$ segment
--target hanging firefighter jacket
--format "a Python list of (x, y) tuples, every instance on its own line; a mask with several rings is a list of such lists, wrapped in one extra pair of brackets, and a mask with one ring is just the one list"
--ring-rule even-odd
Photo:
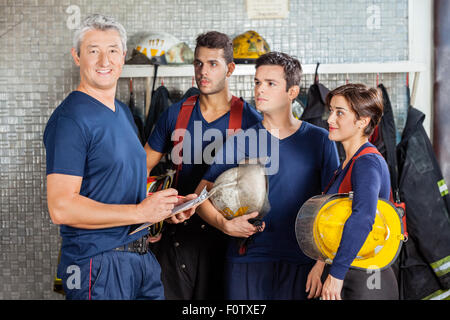
[(398, 174), (396, 148), (396, 129), (394, 116), (389, 96), (386, 89), (382, 83), (377, 87), (381, 90), (383, 98), (383, 115), (378, 125), (370, 138), (370, 142), (375, 145), (386, 161), (389, 169), (391, 180), (391, 186), (395, 199), (398, 188)]
[[(171, 100), (170, 94), (168, 90), (165, 86), (161, 86), (155, 90), (152, 95), (151, 103), (150, 107), (145, 124), (145, 129), (144, 133), (145, 141), (146, 143), (159, 117), (171, 104), (176, 102)], [(186, 91), (180, 101), (186, 98), (200, 93), (199, 89), (192, 87)]]
[(180, 100), (180, 101), (185, 99), (191, 96), (198, 95), (201, 93), (199, 89), (195, 87), (192, 87), (186, 91), (183, 96)]
[(171, 105), (171, 101), (169, 99), (169, 93), (168, 89), (164, 86), (160, 86), (152, 93), (151, 104), (146, 119), (144, 129), (145, 127), (144, 133), (145, 141), (147, 142), (153, 128), (162, 112), (163, 112)]
[(399, 256), (398, 263), (398, 267), (399, 269), (397, 274), (399, 289), (399, 300), (418, 300), (422, 299), (426, 300), (431, 299), (448, 299), (450, 296), (450, 289), (443, 289), (439, 282), (438, 278), (432, 270), (418, 249), (418, 245), (414, 237), (409, 237), (407, 241), (403, 243), (402, 249)]
[(325, 103), (325, 99), (330, 90), (320, 83), (319, 84), (317, 71), (319, 63), (316, 68), (315, 78), (314, 82), (310, 87), (308, 91), (306, 103), (306, 107), (300, 119), (320, 127), (328, 130), (328, 125), (327, 121), (328, 115), (327, 109)]
[(130, 79), (129, 89), (130, 93), (130, 97), (128, 107), (129, 105), (129, 108), (132, 113), (134, 121), (138, 131), (138, 137), (142, 145), (145, 145), (144, 134), (144, 125), (142, 120), (136, 107), (135, 100), (135, 98), (133, 90), (132, 79)]
[[(315, 78), (314, 83), (310, 87), (308, 91), (307, 98), (306, 106), (300, 119), (307, 122), (328, 130), (329, 130), (327, 121), (329, 113), (328, 108), (325, 104), (325, 100), (326, 96), (330, 90), (320, 83), (318, 77), (318, 70), (319, 62), (316, 67)], [(345, 152), (341, 143), (336, 141), (336, 146), (338, 151), (340, 163), (345, 160)]]
[(400, 260), (399, 271), (400, 297), (404, 299), (443, 298), (449, 298), (450, 294), (450, 232), (449, 207), (450, 201), (448, 191), (428, 137), (422, 123), (426, 115), (411, 106), (408, 112), (406, 124), (400, 142), (397, 147), (400, 199), (406, 203), (406, 217), (409, 235), (409, 239), (405, 244)]

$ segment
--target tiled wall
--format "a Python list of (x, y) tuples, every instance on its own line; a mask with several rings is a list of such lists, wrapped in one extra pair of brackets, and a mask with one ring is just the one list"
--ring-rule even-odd
[[(47, 121), (53, 110), (79, 82), (78, 71), (71, 60), (70, 51), (77, 9), (83, 19), (87, 14), (96, 12), (114, 16), (124, 25), (130, 36), (141, 31), (166, 31), (193, 47), (196, 34), (209, 30), (219, 30), (233, 37), (249, 29), (256, 30), (267, 40), (272, 49), (296, 55), (304, 63), (339, 63), (399, 61), (408, 59), (408, 0), (374, 0), (289, 0), (290, 16), (283, 20), (248, 20), (244, 0), (137, 0), (133, 1), (41, 0), (0, 0), (0, 199), (1, 215), (0, 244), (0, 299), (60, 299), (61, 295), (51, 292), (56, 267), (60, 240), (58, 228), (50, 222), (46, 205), (45, 152), (42, 142), (42, 134)], [(382, 74), (379, 78), (389, 90), (398, 126), (403, 126), (406, 107), (404, 84), (405, 74)], [(237, 95), (252, 99), (252, 76), (235, 76), (231, 82), (231, 90)], [(172, 78), (163, 80), (169, 88), (183, 91), (189, 88), (193, 81), (189, 78)], [(345, 82), (345, 75), (321, 75), (321, 81), (331, 89)], [(350, 81), (376, 85), (375, 74), (362, 75), (349, 75)], [(138, 106), (144, 106), (144, 79), (136, 79), (135, 86)], [(128, 81), (120, 78), (117, 96), (120, 100), (128, 101)], [(312, 75), (303, 77), (303, 87), (307, 88), (312, 83)]]

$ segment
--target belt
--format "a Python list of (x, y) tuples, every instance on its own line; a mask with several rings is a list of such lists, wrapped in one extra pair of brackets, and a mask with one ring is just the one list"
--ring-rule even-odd
[(147, 241), (148, 236), (146, 235), (139, 239), (127, 244), (118, 247), (112, 250), (118, 251), (122, 251), (138, 253), (138, 254), (142, 255), (147, 253), (149, 249)]

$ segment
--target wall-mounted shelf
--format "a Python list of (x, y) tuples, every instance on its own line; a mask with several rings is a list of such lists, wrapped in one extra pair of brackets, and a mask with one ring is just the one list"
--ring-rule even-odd
[[(398, 61), (400, 62), (376, 63), (364, 63), (342, 64), (320, 64), (319, 70), (319, 74), (343, 74), (366, 73), (395, 73), (418, 72), (425, 71), (425, 64), (408, 61)], [(194, 76), (194, 70), (192, 65), (163, 65), (158, 68), (158, 77), (190, 77)], [(154, 65), (124, 65), (121, 78), (126, 78), (153, 77), (154, 69)], [(254, 65), (237, 64), (233, 75), (238, 76), (254, 75), (255, 71)], [(315, 74), (316, 64), (302, 64), (303, 74)]]
[[(420, 72), (425, 71), (425, 64), (408, 61), (400, 61), (399, 62), (377, 63), (330, 64), (320, 64), (318, 71), (319, 74), (333, 74), (380, 73), (414, 73), (414, 78), (413, 87), (411, 95), (411, 102), (413, 106), (416, 95), (416, 91)], [(151, 97), (151, 79), (154, 74), (154, 65), (124, 65), (121, 78), (146, 78), (146, 89), (145, 114), (146, 116), (149, 109)], [(194, 71), (193, 65), (165, 65), (159, 66), (157, 76), (160, 77), (194, 77)], [(233, 76), (253, 76), (255, 73), (255, 65), (237, 64)], [(314, 74), (316, 69), (316, 64), (302, 64), (303, 74)]]

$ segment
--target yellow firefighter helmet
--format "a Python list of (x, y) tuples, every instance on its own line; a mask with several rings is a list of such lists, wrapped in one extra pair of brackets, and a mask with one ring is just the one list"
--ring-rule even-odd
[(257, 32), (251, 30), (237, 36), (233, 40), (233, 57), (235, 63), (255, 63), (255, 60), (260, 56), (266, 53), (270, 52), (270, 48), (268, 44), (264, 38), (260, 36)]
[[(352, 195), (346, 194), (333, 194), (313, 197), (305, 202), (298, 212), (295, 228), (297, 240), (301, 250), (312, 259), (324, 261), (331, 264), (339, 247), (345, 222), (352, 213)], [(402, 242), (404, 239), (401, 218), (395, 207), (390, 202), (379, 199), (377, 205), (377, 210), (372, 229), (365, 242), (350, 266), (357, 269), (384, 269), (391, 265), (397, 257), (400, 251)]]

